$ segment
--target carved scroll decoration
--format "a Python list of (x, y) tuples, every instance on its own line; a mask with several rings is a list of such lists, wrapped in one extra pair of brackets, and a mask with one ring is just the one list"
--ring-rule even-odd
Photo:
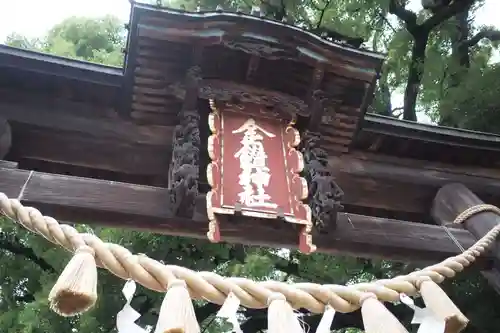
[[(284, 93), (258, 88), (248, 85), (214, 79), (203, 80), (199, 88), (199, 97), (205, 99), (211, 99), (219, 101), (224, 101), (232, 103), (253, 103), (273, 108), (283, 112), (283, 117), (289, 117), (297, 115), (305, 116), (309, 116), (309, 111), (305, 102), (301, 99)], [(185, 84), (178, 82), (169, 86), (170, 92), (179, 99), (184, 99), (186, 88)]]
[(224, 45), (229, 48), (247, 53), (271, 60), (296, 60), (299, 54), (296, 48), (286, 48), (279, 44), (275, 43), (265, 43), (261, 41), (256, 42), (250, 39), (245, 40), (243, 39), (239, 40), (232, 38), (234, 39), (222, 41)]
[[(211, 161), (207, 168), (207, 178), (211, 188), (207, 196), (207, 213), (209, 220), (208, 238), (215, 243), (221, 241), (220, 214), (230, 215), (239, 214), (243, 216), (286, 221), (299, 226), (299, 249), (306, 254), (315, 251), (310, 233), (312, 228), (311, 209), (302, 201), (308, 197), (307, 181), (298, 174), (305, 168), (302, 155), (296, 148), (300, 142), (299, 132), (289, 124), (281, 120), (268, 111), (255, 106), (225, 104), (219, 109), (212, 100), (211, 105), (213, 111), (209, 116), (209, 127), (212, 133), (208, 140), (208, 151)], [(250, 140), (252, 135), (260, 140), (261, 155), (257, 156), (256, 148), (252, 145), (253, 161), (260, 161), (259, 166), (245, 167), (251, 161), (244, 158), (238, 162), (239, 153)], [(244, 134), (245, 129), (252, 127), (253, 131), (248, 137)], [(249, 195), (245, 189), (255, 192), (251, 200), (247, 200)], [(245, 183), (252, 178), (252, 184)], [(252, 175), (243, 174), (252, 171)]]
[(306, 131), (303, 136), (300, 148), (304, 158), (305, 167), (303, 173), (309, 185), (308, 203), (312, 212), (312, 219), (316, 228), (320, 231), (324, 231), (334, 228), (336, 224), (338, 212), (343, 209), (341, 202), (344, 193), (341, 188), (337, 185), (328, 165), (328, 156), (326, 151), (319, 146), (320, 138), (320, 133)]
[(197, 91), (201, 78), (201, 69), (196, 66), (187, 71), (186, 84), (188, 88), (184, 97), (184, 102), (179, 117), (180, 123), (175, 128), (173, 136), (173, 145), (171, 163), (170, 162), (168, 185), (170, 197), (170, 204), (175, 215), (188, 218), (193, 217), (195, 206), (195, 201), (198, 194), (199, 159), (201, 140), (200, 142), (199, 121), (200, 117), (196, 108), (198, 95)]

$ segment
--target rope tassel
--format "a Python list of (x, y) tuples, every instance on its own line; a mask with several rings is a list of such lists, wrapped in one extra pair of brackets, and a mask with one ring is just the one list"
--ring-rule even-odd
[[(298, 318), (294, 316), (292, 306), (285, 301), (285, 294), (295, 307), (303, 307), (314, 312), (320, 311), (325, 302), (335, 299), (335, 308), (342, 312), (354, 312), (360, 304), (367, 333), (408, 333), (405, 329), (387, 310), (379, 301), (393, 301), (399, 293), (404, 292), (410, 295), (421, 294), (428, 308), (436, 312), (436, 316), (447, 322), (446, 333), (459, 333), (468, 320), (433, 281), (422, 282), (418, 286), (415, 280), (427, 277), (439, 283), (468, 267), (494, 243), (500, 232), (500, 225), (497, 225), (465, 252), (423, 269), (419, 272), (373, 282), (352, 284), (346, 287), (345, 291), (336, 290), (330, 286), (304, 283), (289, 284), (275, 281), (270, 289), (268, 281), (258, 282), (243, 278), (232, 278), (224, 279), (216, 273), (212, 273), (214, 278), (208, 282), (206, 272), (196, 272), (183, 268), (182, 273), (196, 291), (196, 296), (218, 304), (224, 295), (221, 290), (235, 290), (243, 303), (251, 308), (262, 308), (262, 295), (270, 296), (269, 323), (270, 333), (303, 333)], [(50, 307), (64, 316), (71, 316), (89, 309), (96, 301), (97, 277), (96, 262), (118, 277), (135, 280), (152, 290), (164, 290), (165, 281), (174, 280), (173, 268), (153, 259), (145, 260), (129, 260), (141, 258), (120, 245), (103, 242), (100, 238), (83, 234), (68, 224), (59, 224), (55, 219), (42, 215), (36, 208), (25, 207), (17, 200), (8, 198), (5, 194), (0, 192), (0, 214), (23, 226), (30, 231), (37, 233), (53, 243), (68, 249), (78, 249), (49, 295)], [(186, 284), (178, 289), (173, 282), (163, 302), (171, 314), (164, 310), (154, 333), (200, 333), (196, 320)], [(481, 205), (482, 209), (458, 216), (457, 221), (462, 222), (472, 214), (481, 211), (490, 211), (497, 212), (497, 207)], [(278, 289), (282, 292), (277, 296), (272, 296), (272, 292)], [(364, 297), (366, 289), (374, 292), (368, 297)], [(329, 289), (330, 295), (323, 294), (325, 286)], [(84, 245), (89, 243), (92, 248)], [(184, 308), (183, 312), (177, 309)]]
[(170, 283), (166, 294), (161, 305), (158, 321), (156, 326), (155, 333), (200, 333), (200, 328), (197, 321), (193, 305), (185, 281), (177, 279)]
[(93, 307), (97, 299), (97, 269), (95, 259), (95, 251), (90, 247), (85, 245), (78, 248), (74, 255), (65, 268), (49, 294), (49, 301), (51, 309), (60, 315), (67, 317), (83, 313)]
[(363, 323), (366, 333), (409, 333), (399, 321), (377, 298), (375, 294), (371, 293), (367, 293), (362, 296), (360, 301)]
[(421, 295), (427, 308), (428, 308), (439, 318), (446, 321), (445, 333), (457, 333), (462, 331), (468, 323), (468, 320), (448, 296), (435, 282), (429, 278), (422, 281), (418, 287)]
[(286, 300), (285, 296), (280, 293), (273, 293), (268, 299), (268, 333), (304, 333), (302, 326), (292, 307)]

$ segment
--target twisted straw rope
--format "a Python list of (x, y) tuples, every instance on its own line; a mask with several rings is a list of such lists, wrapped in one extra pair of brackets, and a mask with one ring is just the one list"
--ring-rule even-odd
[[(42, 215), (36, 208), (24, 207), (17, 199), (9, 199), (5, 194), (0, 192), (0, 208), (4, 215), (33, 232), (40, 234), (52, 243), (59, 245), (72, 252), (85, 245), (91, 247), (95, 252), (97, 265), (107, 269), (115, 275), (123, 279), (132, 279), (150, 289), (161, 292), (165, 292), (169, 283), (176, 279), (184, 280), (188, 287), (191, 297), (195, 299), (204, 299), (217, 304), (223, 304), (228, 294), (232, 291), (240, 300), (242, 305), (249, 308), (266, 308), (269, 297), (275, 292), (281, 293), (294, 308), (305, 308), (314, 313), (322, 313), (327, 303), (340, 312), (352, 312), (358, 309), (363, 298), (369, 293), (374, 293), (380, 301), (398, 301), (400, 293), (411, 295), (417, 294), (419, 283), (423, 280), (429, 278), (438, 283), (442, 282), (445, 278), (451, 278), (468, 266), (492, 244), (500, 231), (500, 225), (491, 230), (470, 248), (457, 256), (451, 257), (438, 264), (433, 265), (407, 275), (368, 283), (361, 283), (347, 286), (306, 283), (289, 284), (275, 281), (256, 282), (248, 279), (235, 277), (223, 277), (212, 272), (196, 272), (179, 266), (165, 265), (144, 255), (135, 255), (120, 245), (104, 242), (94, 235), (81, 233), (69, 225), (59, 224), (55, 219)], [(500, 212), (497, 207), (482, 205), (481, 209), (471, 210), (465, 215), (461, 216), (461, 221), (479, 212), (488, 210)]]
[(481, 204), (474, 206), (470, 207), (458, 215), (453, 222), (455, 224), (461, 224), (465, 222), (468, 218), (472, 217), (472, 216), (482, 212), (488, 211), (499, 214), (500, 216), (500, 208), (497, 207), (493, 205), (485, 204)]

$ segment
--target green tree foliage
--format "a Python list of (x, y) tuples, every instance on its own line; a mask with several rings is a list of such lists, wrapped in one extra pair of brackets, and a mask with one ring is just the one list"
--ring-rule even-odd
[(7, 36), (5, 41), (6, 45), (7, 45), (19, 48), (28, 49), (34, 49), (36, 50), (41, 49), (42, 46), (40, 40), (35, 38), (36, 39), (32, 39), (26, 38), (26, 37), (14, 32)]
[(16, 33), (9, 35), (6, 40), (6, 44), (17, 47), (35, 50), (72, 58), (110, 65), (122, 66), (123, 62), (123, 49), (125, 44), (126, 32), (124, 25), (118, 18), (109, 15), (104, 17), (96, 19), (81, 17), (71, 17), (54, 26), (42, 39), (28, 39)]
[(499, 97), (500, 89), (499, 82), (500, 66), (496, 65), (485, 68), (473, 68), (463, 75), (463, 80), (470, 82), (474, 82), (474, 84), (461, 85), (457, 87), (453, 87), (448, 90), (447, 95), (440, 104), (441, 112), (447, 115), (450, 122), (454, 125), (463, 128), (467, 128), (487, 132), (500, 133), (500, 123), (498, 117), (498, 111), (500, 107)]
[[(500, 68), (490, 64), (495, 38), (494, 30), (472, 26), (470, 18), (481, 1), (468, 9), (466, 17), (457, 15), (440, 23), (428, 35), (423, 62), (412, 63), (412, 49), (415, 38), (409, 31), (405, 22), (391, 13), (391, 4), (405, 5), (406, 1), (378, 0), (312, 0), (308, 1), (288, 0), (202, 0), (170, 0), (169, 6), (194, 10), (199, 6), (205, 10), (215, 9), (219, 4), (226, 10), (240, 9), (249, 13), (252, 6), (258, 5), (271, 17), (286, 17), (289, 22), (332, 39), (343, 39), (353, 43), (362, 38), (364, 47), (387, 54), (372, 110), (390, 116), (402, 116), (403, 105), (391, 105), (391, 95), (403, 92), (407, 86), (411, 70), (416, 66), (421, 70), (417, 103), (412, 109), (426, 112), (438, 121), (465, 128), (500, 132), (500, 121), (496, 115)], [(294, 282), (308, 281), (312, 282), (346, 284), (392, 277), (416, 269), (415, 265), (352, 258), (334, 257), (321, 254), (306, 256), (294, 251), (280, 251), (267, 248), (210, 244), (201, 240), (189, 240), (146, 233), (97, 227), (94, 232), (106, 241), (118, 243), (137, 253), (146, 253), (152, 257), (174, 265), (180, 265), (197, 270), (214, 271), (227, 276), (243, 276), (258, 280), (271, 279)], [(114, 332), (114, 317), (124, 303), (121, 294), (123, 282), (105, 271), (99, 273), (99, 300), (96, 308), (89, 313), (75, 318), (66, 319), (53, 314), (47, 307), (46, 300), (48, 292), (69, 258), (65, 252), (52, 246), (41, 237), (34, 236), (8, 221), (0, 221), (0, 331), (20, 333), (57, 332), (94, 333)], [(40, 51), (88, 61), (121, 66), (123, 61), (122, 49), (125, 42), (123, 23), (110, 15), (99, 19), (71, 17), (56, 25), (41, 39), (29, 39), (17, 34), (10, 35), (5, 42), (12, 46)], [(472, 318), (471, 332), (496, 333), (500, 324), (497, 307), (499, 299), (476, 273), (470, 273), (444, 286), (461, 308)], [(143, 314), (141, 321), (142, 326), (154, 325), (163, 295), (139, 287), (132, 305)], [(207, 333), (225, 332), (227, 325), (212, 320), (218, 307), (204, 302), (196, 302), (197, 316)], [(251, 310), (242, 312), (245, 333), (259, 332), (267, 327), (265, 310)], [(406, 324), (412, 314), (403, 307), (392, 308)], [(430, 10), (413, 13), (420, 24), (433, 15)], [(360, 318), (358, 314), (346, 320), (348, 326), (361, 326)], [(339, 327), (342, 333), (358, 333), (356, 328)], [(473, 37), (479, 32), (491, 32), (478, 40)], [(304, 320), (312, 325), (314, 317), (306, 316)]]

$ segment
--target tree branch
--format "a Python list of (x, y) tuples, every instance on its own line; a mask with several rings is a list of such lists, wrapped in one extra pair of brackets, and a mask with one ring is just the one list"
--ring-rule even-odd
[(320, 28), (321, 25), (326, 11), (328, 8), (331, 2), (331, 0), (328, 0), (323, 8), (323, 9), (320, 10), (320, 16), (318, 21), (316, 25), (316, 29)]
[(272, 257), (274, 264), (275, 269), (285, 273), (287, 278), (290, 276), (294, 276), (301, 279), (312, 280), (318, 283), (326, 284), (330, 282), (330, 276), (319, 276), (315, 274), (311, 273), (301, 272), (300, 269), (300, 264), (295, 262), (292, 258), (289, 260), (280, 257), (276, 255), (269, 253), (271, 254), (266, 255)]
[(261, 4), (265, 5), (267, 9), (263, 12), (267, 15), (270, 14), (276, 20), (280, 21), (287, 17), (286, 5), (284, 1), (285, 0), (280, 0), (280, 5), (276, 5), (267, 0), (261, 0)]
[(470, 7), (476, 0), (456, 0), (452, 1), (450, 5), (441, 7), (429, 18), (421, 24), (422, 28), (428, 33), (434, 28), (438, 25)]
[(413, 12), (405, 8), (405, 6), (399, 3), (399, 0), (390, 0), (389, 5), (389, 13), (397, 16), (401, 20), (405, 23), (406, 28), (412, 35), (414, 30), (418, 28), (417, 21), (417, 15)]
[(38, 266), (43, 270), (51, 273), (55, 273), (56, 271), (46, 260), (36, 255), (36, 254), (32, 248), (23, 245), (19, 239), (15, 235), (11, 235), (4, 232), (0, 232), (0, 248), (1, 248), (14, 254), (22, 256), (29, 260)]
[(416, 121), (417, 119), (415, 110), (424, 69), (426, 48), (430, 33), (436, 26), (463, 11), (467, 10), (477, 0), (456, 0), (447, 5), (438, 6), (431, 17), (420, 24), (417, 23), (417, 15), (413, 12), (406, 9), (400, 2), (400, 0), (390, 0), (389, 5), (389, 12), (395, 15), (405, 23), (405, 28), (413, 36), (413, 43), (411, 61), (409, 65), (408, 79), (405, 91), (403, 119), (407, 120)]
[(309, 3), (311, 6), (312, 7), (316, 10), (321, 11), (322, 9), (313, 1), (315, 0), (310, 0)]
[(138, 312), (144, 315), (153, 309), (154, 305), (155, 305), (155, 301), (151, 298), (144, 294), (139, 294), (135, 297), (138, 298), (144, 295), (145, 299), (144, 302), (141, 303), (138, 307)]
[(201, 323), (205, 320), (211, 315), (215, 313), (219, 310), (220, 306), (219, 305), (208, 302), (204, 305), (200, 307), (195, 307), (195, 312), (197, 320)]
[(392, 25), (385, 15), (380, 11), (378, 11), (377, 14), (380, 18), (382, 20), (386, 23), (393, 32), (393, 33), (397, 33), (397, 31)]
[(465, 41), (463, 46), (465, 46), (469, 48), (474, 46), (479, 43), (482, 39), (487, 39), (491, 41), (500, 41), (500, 31), (492, 28), (488, 28), (482, 30), (475, 35), (471, 38), (469, 40)]
[[(397, 107), (393, 109), (392, 108), (391, 115), (396, 118), (400, 118), (403, 113), (404, 107)], [(398, 113), (395, 112), (400, 112)]]

